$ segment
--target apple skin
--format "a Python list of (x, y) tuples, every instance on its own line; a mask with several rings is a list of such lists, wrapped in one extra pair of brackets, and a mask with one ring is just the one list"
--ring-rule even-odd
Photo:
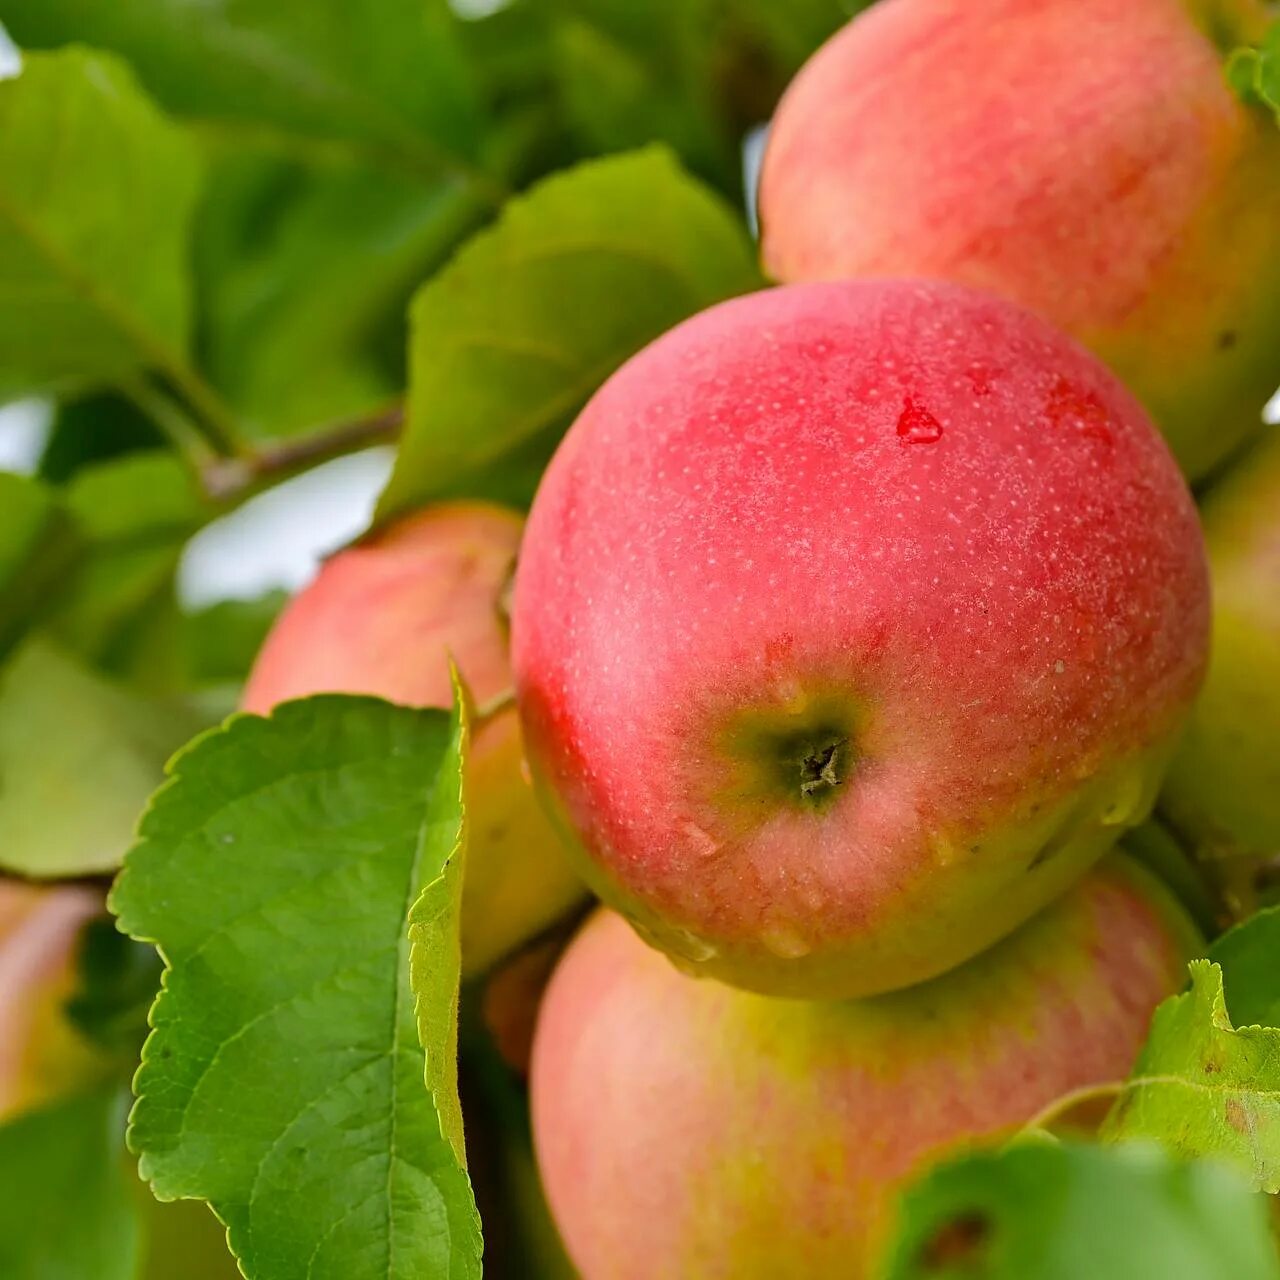
[(1254, 0), (1122, 0), (882, 0), (835, 35), (800, 72), (778, 107), (764, 160), (759, 196), (765, 269), (779, 282), (875, 276), (921, 276), (988, 288), (1040, 312), (1100, 355), (1147, 405), (1189, 476), (1202, 477), (1259, 426), (1261, 410), (1280, 376), (1280, 133), (1267, 113), (1243, 105), (1224, 81), (1223, 50), (1256, 35), (1267, 14)]
[(525, 534), (513, 608), (513, 657), (528, 757), (538, 784), (597, 893), (682, 964), (762, 993), (822, 998), (868, 995), (928, 979), (985, 949), (1059, 894), (1150, 809), (1177, 731), (1204, 672), (1209, 593), (1198, 518), (1178, 469), (1139, 405), (1098, 361), (1035, 316), (995, 297), (954, 285), (891, 281), (795, 286), (736, 299), (686, 322), (623, 367), (582, 412), (544, 477)]
[(660, 1276), (723, 1280), (806, 1276), (856, 1279), (873, 1274), (903, 1184), (958, 1146), (1003, 1138), (1070, 1091), (1126, 1078), (1156, 1006), (1185, 982), (1185, 961), (1201, 952), (1194, 928), (1159, 883), (1117, 856), (995, 949), (927, 985), (861, 1002), (819, 1003), (771, 999), (681, 975), (637, 939), (617, 915), (595, 915), (564, 956), (544, 999), (534, 1046), (531, 1091), (535, 1146), (552, 1213), (583, 1280), (645, 1280)]
[(450, 654), (456, 662), (480, 711), (473, 735), (466, 782), (471, 823), (462, 917), (464, 975), (478, 974), (559, 919), (586, 895), (526, 778), (517, 713), (511, 702), (484, 710), (510, 693), (512, 684), (503, 600), (521, 540), (521, 516), (487, 503), (445, 504), (426, 510), (332, 557), (277, 620), (251, 671), (242, 700), (243, 709), (264, 715), (283, 701), (323, 692), (369, 694), (407, 705), (448, 708), (452, 702)]
[(1214, 584), (1213, 654), (1206, 683), (1165, 783), (1159, 804), (1163, 813), (1243, 913), (1253, 909), (1258, 892), (1272, 887), (1280, 851), (1280, 442), (1271, 439), (1251, 452), (1209, 492), (1201, 507)]
[(104, 1059), (77, 1031), (64, 1012), (64, 1005), (76, 989), (77, 945), (82, 927), (104, 910), (103, 894), (81, 886), (44, 886), (0, 879), (0, 1122), (53, 1100), (97, 1079), (102, 1074)]

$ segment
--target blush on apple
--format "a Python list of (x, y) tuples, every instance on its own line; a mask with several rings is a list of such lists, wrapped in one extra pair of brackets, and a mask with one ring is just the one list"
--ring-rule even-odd
[(513, 658), (530, 765), (597, 892), (683, 965), (757, 991), (810, 997), (866, 995), (929, 979), (991, 945), (1070, 886), (1126, 829), (1144, 819), (1207, 659), (1208, 585), (1196, 510), (1169, 452), (1138, 404), (1097, 360), (1027, 310), (965, 287), (913, 281), (790, 286), (725, 303), (670, 332), (616, 373), (580, 416), (546, 474), (527, 527), (513, 606)]

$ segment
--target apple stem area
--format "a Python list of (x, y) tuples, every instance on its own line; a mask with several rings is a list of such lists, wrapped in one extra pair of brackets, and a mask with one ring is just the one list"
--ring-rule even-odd
[(849, 743), (846, 738), (836, 738), (815, 746), (803, 755), (799, 767), (801, 796), (812, 799), (836, 788), (845, 780), (842, 770)]
[(858, 766), (863, 708), (847, 688), (789, 690), (784, 702), (742, 707), (720, 722), (709, 755), (721, 763), (713, 789), (719, 812), (755, 813), (752, 821), (766, 822), (781, 809), (822, 812), (835, 803)]

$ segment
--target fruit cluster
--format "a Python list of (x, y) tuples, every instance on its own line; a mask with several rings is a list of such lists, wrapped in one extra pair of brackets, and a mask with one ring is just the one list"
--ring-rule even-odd
[(758, 194), (764, 264), (779, 286), (720, 306), (674, 329), (618, 371), (577, 419), (544, 478), (528, 521), (482, 504), (433, 507), (335, 557), (285, 614), (261, 654), (244, 702), (253, 711), (317, 690), (373, 693), (415, 705), (447, 705), (451, 652), (476, 703), (477, 731), (467, 786), (473, 829), (463, 922), (464, 972), (483, 974), (594, 893), (603, 901), (555, 967), (534, 1035), (530, 1084), (539, 1167), (556, 1222), (583, 1278), (869, 1275), (903, 1183), (949, 1148), (1013, 1131), (1064, 1094), (1125, 1076), (1156, 1005), (1181, 985), (1198, 933), (1169, 890), (1115, 847), (1161, 803), (1171, 829), (1214, 862), (1225, 894), (1250, 897), (1280, 834), (1274, 731), (1280, 682), (1280, 472), (1275, 445), (1251, 452), (1203, 504), (1209, 558), (1191, 491), (1251, 442), (1280, 373), (1280, 133), (1227, 87), (1219, 41), (1247, 38), (1264, 7), (1193, 0), (884, 0), (840, 32), (799, 74), (774, 119)]

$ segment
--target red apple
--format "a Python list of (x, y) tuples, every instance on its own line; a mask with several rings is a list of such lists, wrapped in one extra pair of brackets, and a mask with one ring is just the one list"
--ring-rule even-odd
[(860, 996), (922, 981), (976, 955), (1054, 898), (1146, 813), (1205, 664), (1208, 594), (1202, 542), (1192, 501), (1167, 449), (1136, 402), (1101, 364), (1037, 317), (994, 297), (944, 283), (866, 282), (776, 289), (721, 305), (669, 333), (618, 372), (583, 411), (545, 476), (527, 528), (514, 599), (513, 655), (529, 759), (560, 825), (581, 842), (583, 868), (602, 897), (688, 966), (760, 992), (809, 996)]
[(570, 947), (544, 998), (534, 1046), (532, 1100), (536, 1152), (553, 1215), (583, 1280), (649, 1280), (656, 1276), (732, 1280), (868, 1276), (892, 1224), (899, 1190), (925, 1167), (965, 1144), (1002, 1138), (1071, 1090), (1126, 1078), (1156, 1004), (1183, 985), (1186, 960), (1199, 952), (1193, 929), (1163, 888), (1118, 857), (994, 950), (930, 984), (861, 1002), (817, 1003), (771, 999), (684, 977), (641, 943), (617, 916), (600, 912)]
[(1202, 476), (1259, 424), (1260, 410), (1280, 379), (1280, 137), (1273, 118), (1238, 101), (1223, 77), (1223, 50), (1254, 35), (1268, 19), (1260, 0), (882, 0), (833, 37), (800, 72), (777, 111), (763, 168), (760, 200), (765, 266), (778, 281), (909, 275), (951, 280), (991, 289), (1042, 313), (1096, 351), (1144, 399), (1189, 475)]
[(411, 706), (446, 707), (453, 701), (448, 660), (452, 654), (480, 710), (468, 770), (471, 828), (463, 906), (464, 973), (477, 973), (546, 928), (582, 898), (584, 892), (537, 803), (525, 774), (518, 719), (508, 696), (512, 685), (503, 602), (520, 541), (522, 519), (513, 512), (482, 504), (456, 504), (429, 509), (331, 558), (279, 618), (254, 665), (243, 698), (244, 709), (264, 714), (280, 702), (322, 692), (366, 693)]
[(103, 911), (103, 894), (81, 886), (48, 887), (0, 879), (0, 1121), (65, 1094), (101, 1075), (103, 1060), (67, 1019), (63, 1005), (75, 990), (77, 946), (82, 927)]

